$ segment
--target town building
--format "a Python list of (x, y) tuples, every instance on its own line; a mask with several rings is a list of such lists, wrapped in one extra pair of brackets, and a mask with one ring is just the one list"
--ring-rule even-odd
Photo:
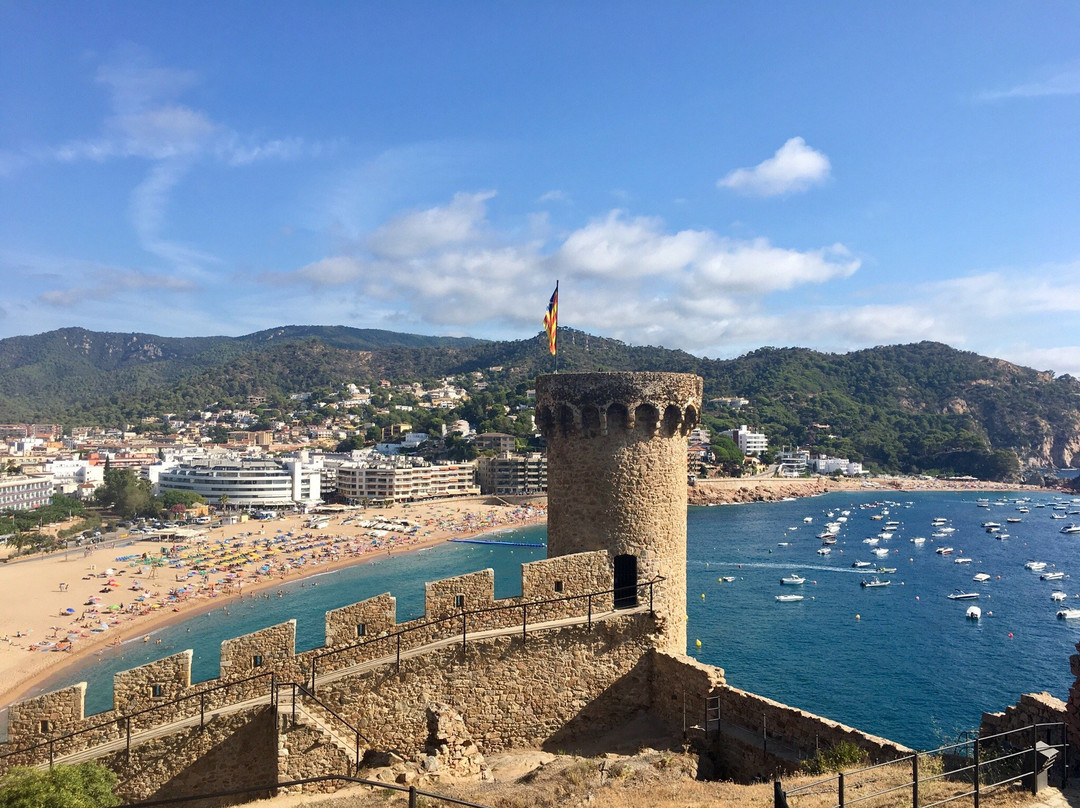
[(506, 433), (490, 432), (478, 434), (474, 437), (473, 444), (477, 450), (482, 451), (511, 452), (515, 450), (516, 440), (515, 436)]
[(821, 456), (810, 461), (810, 466), (814, 473), (825, 475), (839, 473), (848, 476), (858, 476), (865, 473), (862, 464), (858, 462), (853, 462), (846, 458), (832, 458), (825, 456)]
[(782, 451), (777, 455), (778, 471), (779, 475), (785, 477), (801, 477), (809, 471), (810, 456), (809, 452), (804, 450)]
[(177, 465), (171, 468), (160, 470), (157, 475), (157, 488), (161, 491), (188, 491), (202, 495), (209, 504), (221, 504), (223, 495), (229, 507), (250, 508), (284, 507), (313, 505), (321, 501), (321, 480), (319, 471), (306, 467), (299, 461), (283, 461), (255, 458), (238, 459)]
[(50, 504), (53, 493), (53, 479), (51, 474), (31, 475), (16, 474), (0, 476), (0, 510), (30, 510)]
[(759, 455), (768, 450), (768, 441), (765, 434), (751, 431), (746, 425), (742, 425), (739, 429), (730, 430), (726, 432), (737, 445), (744, 455)]
[(481, 494), (512, 495), (532, 494), (547, 491), (547, 459), (543, 453), (517, 454), (510, 452), (503, 452), (495, 456), (485, 456), (477, 459), (477, 477)]
[(465, 496), (479, 494), (481, 489), (475, 484), (475, 468), (473, 463), (429, 463), (421, 458), (402, 456), (340, 464), (337, 471), (337, 493), (350, 504), (364, 504), (370, 502), (404, 502), (447, 497)]

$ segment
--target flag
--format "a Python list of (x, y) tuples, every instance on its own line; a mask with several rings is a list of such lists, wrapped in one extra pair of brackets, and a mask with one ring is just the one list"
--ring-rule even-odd
[(558, 281), (550, 300), (543, 322), (545, 330), (548, 336), (550, 354), (556, 355), (557, 327), (558, 291)]

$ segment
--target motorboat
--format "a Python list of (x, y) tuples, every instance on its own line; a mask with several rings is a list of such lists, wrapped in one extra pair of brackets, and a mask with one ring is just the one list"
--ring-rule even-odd
[(890, 585), (890, 580), (885, 580), (883, 581), (876, 577), (860, 581), (860, 586), (864, 588), (876, 588), (885, 587)]
[(976, 592), (967, 592), (961, 589), (957, 589), (952, 593), (948, 594), (947, 597), (952, 600), (970, 600), (977, 599), (981, 596)]
[(1067, 518), (1066, 514), (1062, 513), (1052, 513), (1051, 516), (1052, 519), (1056, 519), (1061, 520)]
[(853, 562), (851, 566), (856, 569), (867, 568), (873, 566), (871, 562), (856, 560), (858, 561)]
[(813, 519), (813, 517), (812, 516), (808, 516), (803, 518), (803, 522), (806, 524), (812, 523)]
[(1062, 602), (1066, 600), (1068, 595), (1063, 591), (1057, 590), (1051, 593), (1051, 599), (1056, 602)]
[(877, 538), (887, 540), (892, 538), (894, 534), (890, 531), (883, 531), (878, 534)]
[(965, 564), (972, 563), (973, 559), (965, 557), (958, 557), (954, 559), (954, 564)]
[(990, 580), (992, 576), (989, 574), (984, 572), (980, 572), (973, 576), (973, 580), (977, 582), (984, 582)]
[(1051, 581), (1062, 580), (1065, 576), (1065, 572), (1055, 571), (1040, 574), (1040, 580), (1047, 581)]
[(886, 548), (877, 548), (872, 551), (875, 556), (879, 558), (885, 558), (889, 556), (889, 550)]
[(981, 607), (974, 605), (968, 608), (966, 612), (966, 618), (970, 620), (978, 621), (981, 617)]
[(1057, 612), (1058, 619), (1063, 619), (1067, 620), (1072, 619), (1080, 619), (1080, 609), (1073, 608), (1071, 609), (1064, 609)]
[(950, 555), (954, 552), (954, 548), (950, 547), (941, 547), (937, 548), (935, 552), (940, 555)]
[(796, 574), (792, 574), (781, 578), (779, 582), (783, 585), (803, 585), (807, 579)]
[(822, 544), (825, 546), (833, 545), (837, 544), (837, 538), (834, 536), (830, 536), (822, 539)]
[(1022, 519), (1018, 517), (1011, 517), (1006, 519), (1007, 524), (1008, 523), (1021, 523)]
[(869, 545), (875, 545), (879, 544), (879, 537), (868, 537), (863, 540), (863, 543)]
[(828, 556), (831, 552), (831, 548), (826, 546), (820, 548), (816, 551), (819, 555)]
[(791, 542), (787, 542), (786, 541), (782, 542), (778, 542), (777, 546), (782, 547), (787, 547), (791, 546)]
[(1080, 534), (1080, 525), (1072, 524), (1064, 527), (1058, 532), (1069, 535)]
[(1000, 528), (1001, 524), (996, 522), (988, 521), (981, 524), (984, 529), (995, 528)]
[(723, 576), (722, 575), (721, 580), (725, 582), (731, 582), (735, 581), (735, 576)]
[(897, 568), (893, 567), (888, 567), (880, 566), (875, 570), (879, 573), (886, 574), (893, 574), (897, 572)]
[(924, 545), (926, 541), (926, 537), (914, 537), (909, 540), (913, 543), (918, 546)]
[(795, 602), (802, 601), (805, 597), (802, 595), (778, 595), (774, 598), (778, 602)]
[(1034, 572), (1040, 572), (1047, 567), (1045, 562), (1030, 560), (1024, 563), (1024, 568)]

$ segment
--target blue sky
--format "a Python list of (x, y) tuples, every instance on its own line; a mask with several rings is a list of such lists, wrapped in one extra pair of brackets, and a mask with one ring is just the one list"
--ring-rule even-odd
[(624, 340), (728, 358), (767, 344), (836, 351), (929, 339), (1042, 369), (1080, 374), (1080, 5), (1073, 2), (591, 3), (285, 3), (4, 2), (0, 17), (0, 338), (69, 326), (173, 336), (237, 335), (284, 324), (335, 324), (421, 333), (520, 339), (538, 334), (548, 297), (559, 279), (561, 324)]

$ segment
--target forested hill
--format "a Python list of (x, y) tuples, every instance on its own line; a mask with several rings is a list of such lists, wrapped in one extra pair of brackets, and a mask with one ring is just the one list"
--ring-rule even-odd
[[(1013, 474), (1017, 465), (1080, 465), (1080, 382), (932, 343), (882, 347), (834, 355), (803, 349), (761, 349), (733, 360), (712, 360), (662, 348), (633, 346), (563, 328), (560, 332), (559, 371), (610, 370), (663, 370), (698, 373), (705, 379), (707, 423), (718, 428), (744, 423), (767, 432), (772, 446), (798, 445), (897, 471), (968, 471), (999, 478)], [(75, 328), (0, 340), (0, 422), (120, 425), (167, 412), (184, 416), (214, 403), (243, 403), (249, 394), (281, 401), (298, 391), (331, 397), (348, 381), (367, 386), (380, 379), (432, 382), (442, 376), (485, 370), (489, 397), (512, 404), (538, 373), (550, 372), (553, 365), (542, 336), (518, 342), (432, 337), (341, 327), (288, 326), (239, 337), (164, 338), (145, 334), (98, 333)], [(735, 411), (718, 398), (746, 398), (750, 403)]]

